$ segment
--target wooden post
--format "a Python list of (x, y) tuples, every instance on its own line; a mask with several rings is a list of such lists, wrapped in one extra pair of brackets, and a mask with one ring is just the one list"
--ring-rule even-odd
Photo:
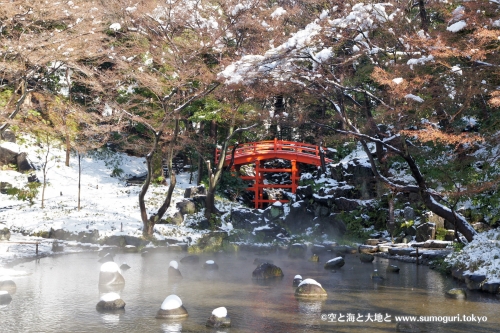
[(259, 184), (259, 177), (260, 169), (259, 171), (260, 162), (259, 160), (255, 160), (255, 178), (254, 185), (255, 199), (254, 197), (255, 203), (255, 209), (259, 208), (260, 198), (259, 193), (260, 195)]
[(420, 248), (416, 247), (416, 265), (419, 265), (419, 249)]
[(296, 160), (292, 160), (291, 162), (292, 166), (291, 176), (292, 186), (292, 193), (296, 193), (296, 191), (298, 183), (298, 172)]
[(36, 246), (36, 256), (38, 256), (38, 247), (39, 243), (37, 241)]

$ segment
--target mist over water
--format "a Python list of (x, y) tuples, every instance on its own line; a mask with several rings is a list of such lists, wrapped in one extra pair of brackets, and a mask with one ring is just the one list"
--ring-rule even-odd
[[(323, 265), (330, 257), (320, 257), (321, 263), (310, 262), (305, 259), (290, 259), (285, 255), (276, 254), (264, 256), (251, 253), (201, 255), (198, 264), (182, 264), (179, 260), (188, 254), (161, 250), (146, 257), (134, 253), (116, 254), (115, 263), (126, 262), (132, 268), (122, 272), (126, 282), (124, 288), (118, 292), (126, 303), (124, 311), (112, 313), (98, 313), (95, 307), (101, 295), (98, 286), (100, 264), (96, 253), (84, 253), (45, 258), (15, 267), (33, 273), (29, 276), (16, 278), (17, 290), (10, 305), (0, 307), (1, 332), (197, 332), (251, 333), (260, 332), (395, 332), (395, 316), (446, 316), (467, 315), (486, 316), (489, 321), (479, 324), (475, 322), (421, 323), (420, 327), (430, 332), (498, 332), (500, 301), (495, 295), (469, 291), (467, 301), (448, 299), (444, 295), (447, 290), (459, 286), (454, 280), (444, 278), (427, 267), (376, 258), (371, 264), (362, 263), (355, 255), (346, 255), (346, 265), (335, 272), (324, 270)], [(323, 300), (299, 300), (295, 298), (291, 280), (296, 274), (319, 281), (329, 296)], [(170, 294), (178, 294), (190, 316), (182, 320), (168, 320), (154, 319), (163, 301)], [(257, 266), (253, 264), (255, 257), (270, 259), (284, 271), (284, 278), (264, 282), (252, 280), (252, 272)], [(226, 307), (233, 326), (227, 329), (206, 328), (205, 324), (214, 308)], [(178, 260), (183, 279), (168, 279), (168, 269), (170, 260)], [(218, 264), (219, 270), (209, 271), (203, 269), (203, 262), (212, 259)], [(369, 276), (375, 268), (386, 278), (375, 283)], [(379, 313), (393, 322), (372, 322), (368, 318)], [(401, 269), (400, 274), (386, 273), (387, 264), (397, 264)]]

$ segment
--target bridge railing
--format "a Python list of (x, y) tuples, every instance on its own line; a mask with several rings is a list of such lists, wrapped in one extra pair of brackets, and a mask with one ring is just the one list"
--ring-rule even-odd
[[(248, 155), (252, 154), (257, 155), (260, 153), (272, 151), (281, 151), (294, 152), (314, 155), (319, 157), (319, 149), (317, 145), (310, 144), (297, 142), (280, 140), (274, 139), (276, 140), (270, 140), (255, 142), (251, 142), (242, 144), (238, 146), (235, 152), (235, 157), (237, 156)], [(229, 147), (227, 152), (226, 159), (228, 162), (231, 158), (231, 153), (234, 147)], [(220, 150), (216, 150), (215, 162), (217, 163), (220, 157)]]

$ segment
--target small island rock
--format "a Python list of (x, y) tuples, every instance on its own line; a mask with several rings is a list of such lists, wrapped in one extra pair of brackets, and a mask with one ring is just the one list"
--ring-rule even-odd
[(273, 264), (267, 263), (261, 263), (252, 273), (252, 278), (260, 280), (261, 279), (267, 279), (272, 278), (283, 277), (283, 273), (281, 269), (277, 266)]
[(320, 283), (313, 279), (304, 279), (298, 286), (295, 291), (295, 296), (297, 297), (312, 298), (318, 298), (327, 297), (327, 293), (326, 292), (322, 287)]

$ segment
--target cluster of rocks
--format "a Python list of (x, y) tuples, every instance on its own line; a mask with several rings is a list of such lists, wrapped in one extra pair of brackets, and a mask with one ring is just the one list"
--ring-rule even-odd
[(488, 281), (487, 277), (483, 274), (471, 273), (466, 273), (461, 269), (452, 269), (452, 276), (465, 284), (468, 290), (478, 291), (482, 291), (494, 294), (500, 294), (500, 282), (494, 282)]
[(382, 238), (378, 239), (369, 239), (365, 241), (365, 244), (358, 247), (358, 252), (364, 256), (359, 258), (363, 261), (367, 261), (374, 260), (369, 256), (378, 255), (386, 258), (409, 262), (416, 262), (417, 260), (421, 264), (428, 264), (436, 259), (443, 259), (453, 251), (450, 247), (453, 243), (450, 241), (428, 240), (424, 242), (404, 243), (392, 243), (388, 240)]

